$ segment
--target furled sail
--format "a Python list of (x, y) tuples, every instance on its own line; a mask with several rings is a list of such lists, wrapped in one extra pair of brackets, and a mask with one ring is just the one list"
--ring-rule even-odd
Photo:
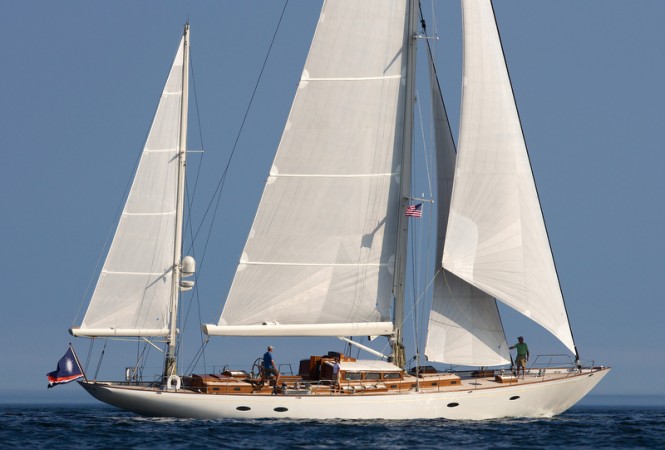
[(463, 92), (459, 143), (451, 207), (443, 258), (443, 267), (463, 280), (503, 302), (546, 328), (574, 352), (574, 345), (538, 198), (491, 3), (487, 0), (462, 0), (464, 41)]
[[(429, 360), (453, 364), (475, 366), (486, 366), (501, 365), (509, 362), (508, 348), (495, 299), (440, 267), (435, 276), (433, 297), (429, 320), (425, 353)], [(437, 237), (436, 260), (441, 262), (449, 213), (456, 156), (455, 147), (433, 61), (430, 54), (429, 62), (437, 162)]]
[(406, 0), (344, 1), (325, 2), (290, 114), (255, 218), (218, 325), (204, 325), (205, 333), (216, 335), (376, 335), (393, 333), (390, 313), (399, 203), (399, 179), (401, 155), (405, 80)]
[(168, 317), (173, 273), (176, 218), (178, 156), (182, 95), (184, 36), (181, 41), (164, 89), (125, 205), (118, 226), (87, 311), (80, 327), (70, 330), (75, 336), (164, 336), (168, 334)]

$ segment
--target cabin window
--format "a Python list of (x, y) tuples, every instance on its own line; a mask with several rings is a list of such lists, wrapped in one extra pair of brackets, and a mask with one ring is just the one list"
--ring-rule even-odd
[(377, 372), (368, 372), (370, 373), (366, 373), (364, 379), (367, 380), (380, 380), (381, 376), (381, 374)]
[(361, 378), (361, 374), (359, 373), (351, 373), (347, 372), (345, 375), (345, 379), (348, 380), (354, 381), (355, 380), (360, 380)]
[(384, 373), (383, 375), (383, 379), (399, 379), (401, 378), (400, 373), (396, 372), (392, 372), (394, 373)]

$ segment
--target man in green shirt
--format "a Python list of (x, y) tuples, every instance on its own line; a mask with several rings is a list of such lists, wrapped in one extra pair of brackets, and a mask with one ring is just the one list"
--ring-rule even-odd
[(529, 358), (529, 354), (528, 345), (524, 341), (524, 339), (521, 335), (518, 339), (518, 343), (510, 347), (510, 349), (517, 349), (517, 356), (516, 360), (517, 372), (518, 378), (520, 367), (522, 370), (522, 377), (524, 380), (526, 364)]

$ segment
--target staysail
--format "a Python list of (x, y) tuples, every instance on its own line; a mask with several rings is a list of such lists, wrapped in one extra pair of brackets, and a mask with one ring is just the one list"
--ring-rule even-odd
[(491, 3), (487, 0), (462, 0), (464, 41), (463, 90), (459, 143), (451, 205), (443, 257), (443, 267), (461, 279), (508, 305), (543, 326), (574, 352), (574, 344), (539, 202)]
[(176, 220), (179, 146), (182, 99), (184, 36), (180, 43), (143, 150), (136, 173), (113, 240), (85, 316), (80, 327), (70, 329), (71, 334), (78, 336), (165, 336), (169, 334), (169, 306), (173, 285), (174, 250), (176, 239)]
[[(432, 304), (429, 319), (427, 338), (425, 350), (428, 360), (460, 365), (479, 366), (503, 365), (509, 362), (508, 348), (495, 299), (444, 269), (439, 267), (435, 275)], [(451, 199), (456, 154), (454, 142), (433, 61), (430, 52), (429, 63), (437, 161), (437, 236), (436, 261), (441, 261), (442, 257)]]
[(218, 325), (204, 325), (205, 332), (214, 335), (385, 335), (393, 332), (390, 312), (399, 210), (399, 190), (405, 86), (406, 0), (345, 1), (325, 2), (287, 123), (229, 294)]

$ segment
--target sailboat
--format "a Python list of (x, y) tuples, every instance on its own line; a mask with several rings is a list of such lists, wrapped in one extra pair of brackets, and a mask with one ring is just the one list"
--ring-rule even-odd
[[(453, 139), (431, 55), (429, 61), (437, 160), (437, 212), (436, 267), (431, 275), (432, 297), (425, 352), (429, 361), (478, 369), (465, 371), (443, 371), (418, 363), (409, 369), (403, 335), (409, 218), (407, 209), (422, 201), (411, 193), (416, 46), (428, 42), (420, 28), (418, 0), (327, 0), (324, 4), (292, 107), (219, 322), (201, 325), (207, 336), (337, 337), (372, 353), (365, 360), (335, 352), (310, 355), (299, 361), (298, 372), (269, 377), (258, 362), (251, 372), (227, 368), (217, 373), (182, 374), (177, 363), (179, 291), (193, 288), (194, 259), (181, 253), (186, 155), (189, 30), (186, 26), (110, 250), (83, 321), (69, 333), (92, 338), (133, 338), (165, 343), (164, 372), (146, 382), (130, 372), (124, 381), (85, 380), (78, 382), (98, 400), (141, 415), (200, 418), (393, 419), (443, 418), (479, 420), (506, 417), (547, 417), (562, 413), (584, 397), (611, 369), (582, 362), (574, 341), (547, 234), (493, 10), (491, 0), (463, 0), (463, 87), (458, 149)], [(570, 364), (529, 367), (523, 377), (515, 376), (497, 303), (502, 302), (545, 328), (570, 350)], [(386, 339), (387, 355), (353, 340), (360, 336)]]

